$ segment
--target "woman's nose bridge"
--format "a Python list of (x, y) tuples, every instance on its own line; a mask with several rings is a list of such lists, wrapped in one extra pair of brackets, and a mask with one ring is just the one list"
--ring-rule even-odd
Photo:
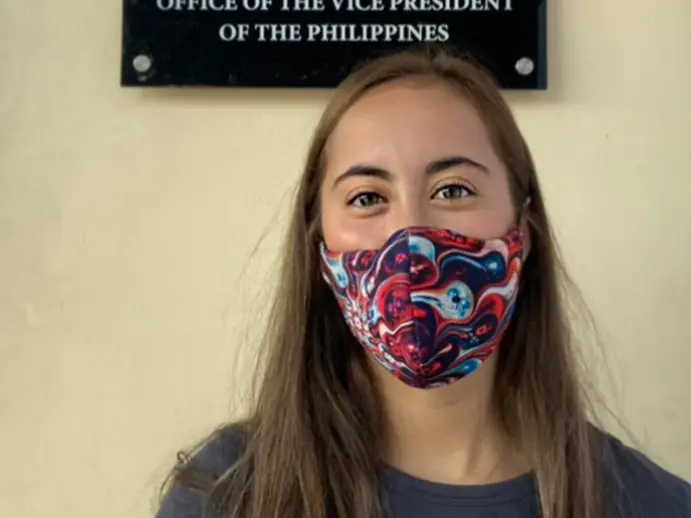
[(389, 235), (403, 228), (422, 226), (429, 226), (429, 220), (428, 212), (424, 204), (416, 200), (410, 200), (408, 201), (399, 203), (392, 207), (389, 215), (390, 219), (389, 224)]

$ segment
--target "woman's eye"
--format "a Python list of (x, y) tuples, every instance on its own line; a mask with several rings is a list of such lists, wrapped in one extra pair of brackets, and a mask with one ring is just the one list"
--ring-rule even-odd
[(448, 185), (441, 188), (434, 193), (434, 198), (448, 200), (465, 198), (469, 196), (473, 196), (475, 193), (468, 188), (462, 185)]
[(373, 192), (369, 192), (365, 193), (362, 193), (352, 198), (348, 203), (349, 204), (357, 207), (364, 208), (370, 207), (382, 202), (383, 198), (379, 195)]

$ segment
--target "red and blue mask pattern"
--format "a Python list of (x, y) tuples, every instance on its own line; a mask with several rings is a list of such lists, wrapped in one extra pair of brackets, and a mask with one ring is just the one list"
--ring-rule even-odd
[(341, 253), (328, 250), (323, 243), (321, 249), (321, 266), (323, 277), (334, 293), (348, 325), (354, 335), (382, 366), (404, 382), (414, 387), (431, 388), (447, 384), (471, 374), (496, 350), (510, 321), (518, 294), (519, 278), (522, 265), (522, 238), (520, 230), (514, 229), (501, 238), (488, 240), (470, 238), (448, 230), (421, 227), (398, 230), (380, 249)]

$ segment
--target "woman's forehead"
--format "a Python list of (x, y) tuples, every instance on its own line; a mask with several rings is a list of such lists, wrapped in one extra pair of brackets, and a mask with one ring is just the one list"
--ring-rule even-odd
[(440, 82), (413, 80), (399, 80), (373, 89), (351, 106), (340, 119), (328, 141), (326, 151), (329, 168), (341, 169), (355, 162), (380, 162), (394, 159), (399, 161), (427, 163), (444, 155), (459, 154), (467, 155), (479, 162), (494, 164), (498, 161), (494, 153), (482, 120), (473, 105), (450, 87)]

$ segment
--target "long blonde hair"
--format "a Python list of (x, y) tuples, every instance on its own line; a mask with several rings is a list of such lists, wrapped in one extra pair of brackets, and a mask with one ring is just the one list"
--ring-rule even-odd
[[(257, 374), (256, 397), (248, 420), (240, 426), (246, 439), (242, 456), (219, 480), (209, 480), (209, 500), (223, 516), (242, 518), (382, 518), (378, 475), (378, 402), (363, 362), (363, 354), (345, 324), (333, 296), (319, 275), (318, 256), (320, 209), (318, 199), (323, 176), (326, 143), (343, 113), (368, 91), (384, 83), (410, 77), (426, 77), (450, 86), (475, 106), (485, 124), (495, 150), (507, 168), (513, 201), (517, 208), (529, 197), (527, 216), (531, 234), (531, 251), (525, 265), (515, 316), (499, 354), (496, 383), (496, 402), (507, 429), (517, 441), (533, 469), (543, 518), (599, 518), (602, 514), (599, 448), (588, 420), (588, 407), (562, 295), (564, 272), (558, 258), (531, 154), (508, 107), (491, 76), (475, 64), (438, 50), (418, 52), (403, 52), (373, 60), (352, 73), (336, 91), (316, 128), (296, 195), (292, 215), (282, 251), (280, 279), (263, 342), (261, 370)], [(173, 479), (184, 485), (200, 480), (193, 463), (179, 465)]]

